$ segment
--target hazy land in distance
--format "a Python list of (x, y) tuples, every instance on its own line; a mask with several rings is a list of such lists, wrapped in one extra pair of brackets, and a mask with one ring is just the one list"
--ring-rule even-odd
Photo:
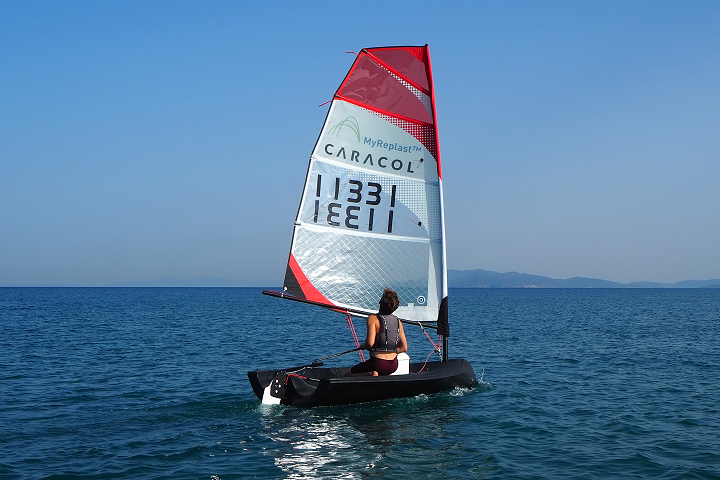
[(474, 270), (448, 270), (448, 282), (450, 288), (720, 288), (720, 279), (700, 280), (687, 280), (674, 283), (641, 282), (621, 283), (598, 279), (579, 277), (575, 277), (567, 279), (557, 279), (536, 275), (514, 272), (501, 273), (480, 269)]
[[(449, 288), (720, 288), (720, 278), (707, 280), (688, 280), (672, 283), (644, 282), (620, 283), (599, 279), (580, 277), (575, 277), (567, 279), (557, 279), (536, 275), (514, 272), (500, 273), (481, 269), (469, 270), (451, 270), (448, 273)], [(130, 281), (101, 285), (67, 285), (47, 284), (43, 285), (5, 284), (0, 284), (0, 287), (70, 287), (77, 286), (126, 287), (266, 287), (281, 290), (280, 282), (267, 279), (251, 282), (234, 280), (212, 277), (198, 277), (186, 279), (167, 278), (144, 281)]]

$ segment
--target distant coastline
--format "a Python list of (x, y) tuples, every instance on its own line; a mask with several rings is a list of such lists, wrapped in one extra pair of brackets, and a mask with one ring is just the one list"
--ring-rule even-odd
[(593, 278), (577, 277), (566, 279), (559, 279), (529, 274), (514, 272), (501, 273), (480, 269), (474, 270), (448, 270), (448, 283), (450, 288), (720, 288), (720, 279), (700, 280), (687, 280), (674, 283), (642, 282), (634, 282), (626, 284)]
[[(686, 280), (675, 283), (641, 282), (634, 282), (625, 284), (599, 279), (580, 277), (575, 277), (567, 279), (557, 279), (536, 275), (514, 272), (500, 273), (481, 269), (469, 270), (452, 270), (447, 271), (449, 288), (720, 288), (720, 279), (700, 280)], [(129, 281), (117, 283), (98, 285), (40, 284), (0, 284), (0, 288), (5, 287), (241, 287), (248, 288), (252, 287), (281, 288), (282, 282), (277, 280), (265, 279), (255, 282), (232, 280), (214, 277), (198, 277), (186, 279), (167, 278), (144, 281)]]

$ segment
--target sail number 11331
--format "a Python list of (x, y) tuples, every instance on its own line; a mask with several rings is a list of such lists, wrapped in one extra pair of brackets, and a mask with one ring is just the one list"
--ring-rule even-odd
[(341, 193), (341, 180), (338, 176), (334, 180), (334, 194), (331, 201), (326, 204), (327, 214), (326, 218), (321, 218), (320, 209), (320, 200), (323, 183), (323, 175), (317, 175), (317, 179), (315, 196), (313, 222), (316, 223), (324, 221), (331, 226), (344, 226), (350, 229), (359, 229), (366, 226), (368, 231), (383, 230), (386, 221), (387, 233), (392, 233), (393, 223), (393, 210), (395, 206), (397, 187), (392, 185), (390, 191), (390, 200), (389, 209), (383, 207), (382, 212), (387, 212), (387, 216), (380, 214), (381, 209), (377, 208), (382, 202), (382, 185), (375, 182), (364, 182), (357, 180), (349, 180), (346, 188)]

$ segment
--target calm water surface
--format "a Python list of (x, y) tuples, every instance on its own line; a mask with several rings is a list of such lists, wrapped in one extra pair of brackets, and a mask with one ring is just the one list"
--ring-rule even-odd
[[(720, 290), (451, 290), (451, 356), (469, 359), (482, 381), (475, 389), (346, 407), (307, 409), (260, 405), (246, 379), (247, 370), (295, 365), (353, 347), (343, 316), (260, 295), (260, 289), (123, 289), (24, 289), (0, 288), (0, 478), (15, 479), (226, 479), (403, 478), (422, 479), (453, 478), (521, 479), (588, 478), (720, 479)], [(407, 333), (413, 361), (425, 360), (432, 347), (422, 333), (410, 326)], [(359, 358), (347, 354), (330, 365), (352, 364)]]

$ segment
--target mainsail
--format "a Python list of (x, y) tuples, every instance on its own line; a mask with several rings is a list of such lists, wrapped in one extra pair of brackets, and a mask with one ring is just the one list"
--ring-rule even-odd
[(433, 85), (428, 46), (416, 47), (384, 47), (363, 49), (334, 96), (321, 132), (312, 154), (294, 228), (289, 259), (284, 282), (284, 291), (302, 299), (372, 313), (377, 311), (379, 298), (385, 286), (397, 290), (401, 305), (395, 313), (405, 320), (438, 321), (438, 333), (447, 337), (447, 283), (441, 171)]

